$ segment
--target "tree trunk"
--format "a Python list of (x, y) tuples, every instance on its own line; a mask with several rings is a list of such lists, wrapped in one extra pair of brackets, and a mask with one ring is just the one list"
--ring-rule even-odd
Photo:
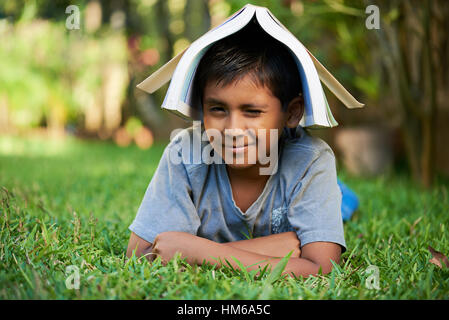
[(166, 41), (165, 45), (166, 44), (163, 56), (164, 61), (169, 61), (173, 56), (173, 46), (174, 42), (173, 37), (169, 29), (170, 18), (170, 14), (167, 5), (168, 1), (162, 0), (158, 0), (156, 4), (156, 11), (157, 23), (159, 32)]
[(432, 186), (435, 174), (436, 119), (438, 110), (438, 103), (437, 94), (440, 87), (438, 80), (438, 71), (447, 74), (448, 70), (440, 70), (447, 67), (447, 63), (440, 63), (437, 68), (438, 57), (442, 56), (447, 48), (443, 45), (436, 43), (435, 39), (440, 39), (445, 30), (438, 28), (435, 16), (438, 12), (442, 21), (449, 19), (448, 10), (438, 11), (443, 2), (428, 0), (424, 2), (411, 2), (401, 1), (383, 6), (379, 5), (381, 13), (385, 16), (393, 9), (398, 10), (399, 14), (398, 18), (388, 22), (384, 21), (377, 33), (377, 43), (382, 49), (381, 57), (388, 71), (387, 75), (401, 115), (402, 121), (401, 129), (412, 176), (417, 181), (424, 187), (428, 188)]

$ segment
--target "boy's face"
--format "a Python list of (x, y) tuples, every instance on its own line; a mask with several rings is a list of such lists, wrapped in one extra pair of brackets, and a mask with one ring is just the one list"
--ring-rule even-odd
[[(260, 166), (259, 149), (264, 148), (263, 155), (268, 157), (272, 148), (276, 148), (283, 129), (286, 125), (293, 126), (288, 113), (282, 111), (280, 100), (272, 94), (268, 87), (257, 86), (251, 76), (247, 75), (240, 80), (225, 86), (216, 86), (215, 81), (209, 81), (204, 89), (203, 98), (203, 119), (206, 132), (210, 129), (215, 129), (221, 137), (220, 141), (214, 138), (208, 133), (209, 140), (214, 149), (231, 168), (240, 169), (245, 169), (255, 166)], [(277, 135), (269, 134), (272, 129), (276, 131)], [(227, 161), (232, 158), (231, 162)]]

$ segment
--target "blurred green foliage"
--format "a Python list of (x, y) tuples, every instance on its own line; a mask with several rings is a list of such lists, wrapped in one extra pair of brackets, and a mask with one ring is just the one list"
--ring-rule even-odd
[(0, 96), (6, 96), (10, 110), (10, 115), (13, 124), (19, 126), (35, 126), (39, 125), (42, 117), (47, 113), (49, 108), (57, 108), (63, 104), (63, 113), (73, 113), (73, 104), (70, 100), (71, 91), (58, 76), (64, 68), (64, 62), (61, 58), (65, 55), (67, 38), (60, 32), (61, 28), (55, 27), (51, 24), (42, 21), (30, 23), (21, 23), (14, 26), (3, 20), (0, 26), (0, 35), (2, 42), (0, 49), (0, 67), (2, 71), (0, 75)]
[(40, 19), (37, 15), (37, 7), (35, 3), (31, 2), (23, 7), (23, 12), (17, 20), (12, 22), (8, 19), (0, 19), (0, 37), (2, 41), (0, 48), (0, 101), (2, 97), (7, 105), (10, 124), (15, 127), (27, 127), (48, 126), (61, 127), (68, 123), (78, 126), (83, 126), (81, 118), (89, 105), (89, 101), (95, 98), (102, 89), (108, 65), (116, 63), (126, 66), (127, 58), (126, 38), (122, 33), (107, 28), (96, 34), (91, 34), (78, 30), (72, 31), (67, 29), (64, 21), (56, 21), (45, 19)]

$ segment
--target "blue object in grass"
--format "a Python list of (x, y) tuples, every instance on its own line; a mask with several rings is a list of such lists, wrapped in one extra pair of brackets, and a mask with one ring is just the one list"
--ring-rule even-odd
[(357, 196), (351, 189), (338, 179), (337, 178), (337, 182), (339, 186), (342, 193), (342, 202), (341, 209), (343, 221), (346, 221), (350, 219), (354, 212), (358, 209), (359, 205), (359, 201)]

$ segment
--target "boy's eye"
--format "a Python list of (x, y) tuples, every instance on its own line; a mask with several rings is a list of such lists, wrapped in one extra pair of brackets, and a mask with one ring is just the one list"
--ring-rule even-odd
[(263, 111), (257, 110), (252, 109), (250, 110), (245, 111), (253, 115), (257, 115), (261, 113)]
[(209, 111), (212, 112), (217, 112), (224, 111), (224, 109), (220, 107), (213, 107), (209, 108)]

